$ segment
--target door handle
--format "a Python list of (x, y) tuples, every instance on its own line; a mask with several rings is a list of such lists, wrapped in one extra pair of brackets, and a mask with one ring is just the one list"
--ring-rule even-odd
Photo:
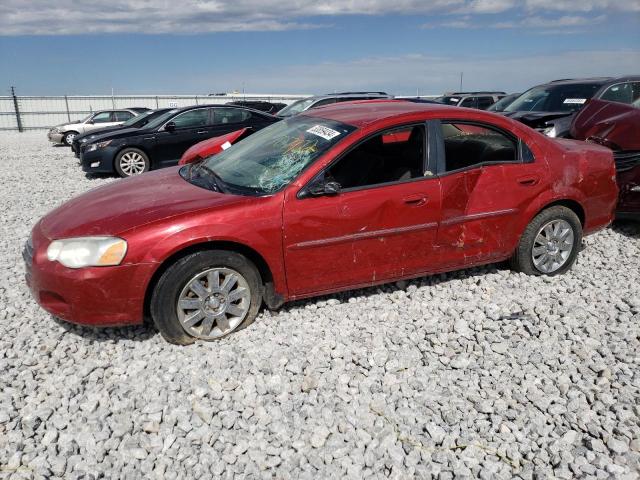
[(404, 197), (403, 202), (406, 204), (410, 206), (421, 206), (426, 204), (429, 198), (425, 195), (414, 195), (412, 196)]
[(533, 186), (537, 185), (539, 181), (539, 177), (535, 176), (523, 176), (525, 177), (521, 177), (517, 178), (518, 183), (519, 183), (524, 186)]
[(630, 192), (636, 193), (640, 193), (640, 186), (634, 186), (630, 188)]
[(206, 130), (200, 130), (196, 131), (196, 134), (205, 134), (206, 132)]

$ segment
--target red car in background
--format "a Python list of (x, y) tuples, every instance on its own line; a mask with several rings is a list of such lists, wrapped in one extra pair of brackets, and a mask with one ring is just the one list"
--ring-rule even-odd
[(27, 282), (36, 300), (50, 313), (72, 322), (91, 325), (140, 324), (147, 312), (166, 340), (180, 344), (219, 338), (251, 324), (263, 303), (274, 309), (288, 301), (507, 260), (515, 270), (534, 275), (556, 275), (568, 271), (579, 253), (582, 238), (610, 224), (618, 194), (611, 150), (598, 145), (548, 138), (517, 121), (484, 111), (390, 100), (338, 104), (311, 110), (266, 127), (233, 146), (198, 163), (154, 171), (94, 189), (55, 209), (36, 224), (24, 251)]
[(187, 150), (182, 156), (177, 165), (183, 165), (197, 162), (216, 154), (228, 148), (232, 145), (256, 132), (252, 127), (248, 127), (220, 136), (205, 140), (194, 145)]
[[(571, 136), (576, 139), (583, 140), (603, 145), (613, 150), (617, 171), (617, 180), (620, 191), (616, 217), (640, 220), (640, 98), (629, 104), (611, 101), (597, 100), (592, 100), (583, 107), (575, 117), (571, 125)], [(640, 90), (635, 95), (640, 97)]]

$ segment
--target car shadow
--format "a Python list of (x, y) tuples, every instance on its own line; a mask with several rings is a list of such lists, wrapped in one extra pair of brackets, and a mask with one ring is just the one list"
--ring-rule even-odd
[(392, 294), (399, 291), (408, 291), (409, 287), (414, 286), (417, 288), (426, 287), (431, 287), (454, 280), (464, 280), (477, 277), (480, 282), (482, 277), (488, 274), (509, 270), (508, 262), (499, 262), (501, 263), (488, 264), (475, 267), (436, 274), (432, 274), (407, 280), (394, 281), (369, 287), (344, 291), (326, 295), (286, 303), (282, 308), (275, 312), (285, 311), (288, 312), (305, 306), (311, 304), (325, 302), (332, 299), (338, 300), (341, 303), (347, 303), (351, 297), (370, 297), (381, 293), (386, 294)]
[(69, 334), (96, 342), (104, 342), (145, 341), (154, 337), (159, 333), (151, 321), (146, 321), (141, 325), (118, 327), (90, 327), (73, 324), (53, 316), (53, 319), (64, 331), (63, 335)]
[(621, 234), (629, 238), (636, 239), (640, 239), (640, 222), (629, 220), (616, 220), (610, 228), (617, 233)]
[(114, 174), (106, 173), (85, 173), (85, 177), (89, 180), (95, 180), (104, 179), (115, 178), (113, 179), (119, 178), (119, 176)]

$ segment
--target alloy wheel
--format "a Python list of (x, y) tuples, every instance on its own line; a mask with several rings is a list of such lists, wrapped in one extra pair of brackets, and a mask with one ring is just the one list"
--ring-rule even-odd
[(574, 247), (574, 232), (572, 227), (567, 221), (560, 219), (555, 219), (542, 226), (538, 232), (535, 238), (532, 251), (532, 258), (534, 266), (542, 273), (549, 274), (556, 272), (567, 262), (571, 255)]
[(179, 296), (176, 307), (179, 321), (186, 332), (195, 337), (209, 340), (224, 336), (238, 328), (247, 315), (251, 302), (250, 288), (248, 283), (242, 275), (236, 271), (228, 268), (216, 267), (199, 273), (186, 283)]
[(121, 157), (119, 161), (120, 167), (123, 173), (128, 176), (137, 175), (142, 173), (145, 171), (146, 165), (145, 159), (139, 153), (135, 152), (125, 152)]

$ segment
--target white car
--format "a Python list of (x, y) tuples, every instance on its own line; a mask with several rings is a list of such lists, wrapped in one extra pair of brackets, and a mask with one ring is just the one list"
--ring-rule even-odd
[(107, 110), (96, 111), (90, 114), (82, 120), (59, 125), (51, 128), (48, 133), (48, 140), (57, 144), (63, 143), (70, 147), (76, 135), (83, 134), (95, 129), (119, 125), (132, 118), (149, 109), (143, 108), (131, 108), (129, 109)]

